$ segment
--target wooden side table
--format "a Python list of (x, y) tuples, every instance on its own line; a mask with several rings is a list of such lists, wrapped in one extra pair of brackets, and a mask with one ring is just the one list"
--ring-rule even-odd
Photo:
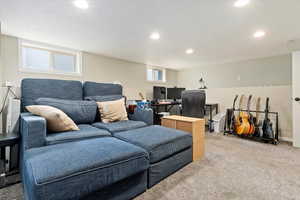
[(170, 115), (172, 116), (167, 116), (162, 118), (162, 126), (163, 126), (180, 130), (188, 132), (192, 134), (193, 140), (193, 161), (196, 161), (202, 159), (204, 155), (205, 147), (205, 119), (187, 117), (174, 115)]

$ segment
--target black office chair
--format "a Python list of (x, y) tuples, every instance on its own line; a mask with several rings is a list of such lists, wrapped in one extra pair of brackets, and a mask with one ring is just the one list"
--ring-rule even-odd
[(183, 116), (199, 118), (204, 118), (205, 112), (206, 95), (204, 90), (188, 90), (182, 92), (182, 114)]

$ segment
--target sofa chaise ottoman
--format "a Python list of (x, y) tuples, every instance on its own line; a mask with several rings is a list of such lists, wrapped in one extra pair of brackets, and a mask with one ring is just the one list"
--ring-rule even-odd
[[(115, 187), (114, 195), (120, 199), (126, 199), (138, 195), (141, 191), (145, 191), (147, 187), (146, 182), (146, 172), (149, 166), (149, 160), (147, 152), (143, 149), (134, 145), (122, 141), (112, 137), (106, 137), (79, 141), (69, 143), (65, 143), (39, 148), (34, 148), (27, 151), (24, 155), (24, 175), (25, 194), (29, 200), (41, 199), (45, 200), (60, 199), (81, 199), (85, 198), (89, 195), (96, 193), (98, 199), (107, 199), (107, 195), (113, 197), (113, 194), (107, 194), (104, 189), (114, 183), (119, 183), (118, 187)], [(126, 179), (135, 175), (138, 174), (139, 178), (135, 183), (134, 187), (129, 187)]]
[(148, 171), (148, 187), (151, 187), (163, 179), (176, 171), (192, 161), (192, 139), (191, 135), (185, 133), (185, 132), (164, 127), (160, 126), (150, 126), (146, 127), (128, 131), (112, 133), (113, 136), (147, 150), (149, 154), (150, 162), (150, 167)]

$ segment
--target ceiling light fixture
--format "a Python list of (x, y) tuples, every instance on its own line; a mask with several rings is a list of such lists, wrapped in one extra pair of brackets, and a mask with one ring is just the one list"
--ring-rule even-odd
[(254, 38), (261, 38), (265, 36), (266, 34), (264, 31), (260, 30), (258, 31), (256, 31), (253, 35)]
[(249, 4), (250, 2), (250, 0), (237, 0), (234, 4), (235, 7), (243, 7)]
[(193, 54), (194, 52), (194, 50), (190, 48), (191, 49), (187, 49), (186, 52), (186, 54)]
[(150, 39), (155, 40), (159, 40), (160, 38), (160, 34), (157, 32), (155, 32), (150, 35)]
[(73, 4), (77, 7), (81, 9), (87, 9), (89, 6), (87, 1), (85, 0), (76, 0), (72, 2), (74, 3)]

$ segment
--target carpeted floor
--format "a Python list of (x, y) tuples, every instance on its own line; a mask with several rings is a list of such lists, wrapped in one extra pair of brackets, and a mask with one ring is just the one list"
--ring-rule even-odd
[[(206, 157), (201, 161), (195, 162), (187, 166), (138, 197), (134, 200), (227, 200), (235, 200), (239, 199), (246, 200), (300, 200), (300, 149), (296, 149), (286, 144), (281, 144), (277, 146), (259, 143), (228, 136), (209, 135), (206, 139)], [(21, 189), (20, 185), (16, 185), (0, 190), (0, 200), (17, 200), (22, 199)]]

